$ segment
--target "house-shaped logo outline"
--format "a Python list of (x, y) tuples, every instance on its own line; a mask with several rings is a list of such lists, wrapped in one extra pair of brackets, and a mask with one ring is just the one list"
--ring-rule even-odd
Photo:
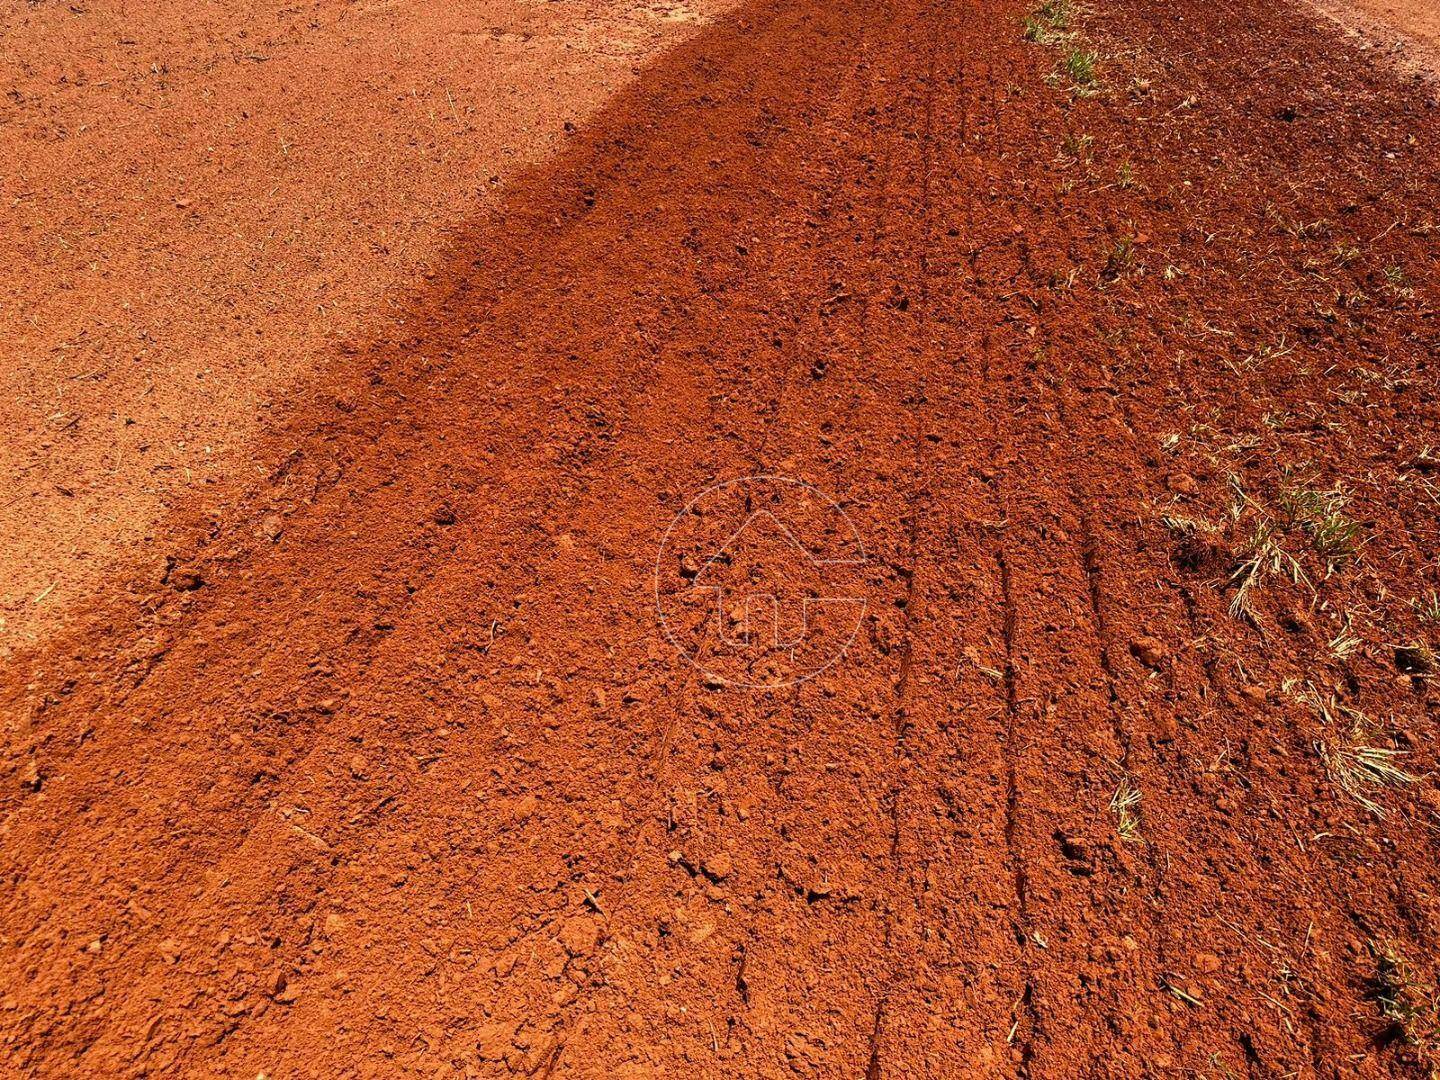
[[(658, 619), (664, 636), (686, 661), (721, 684), (744, 688), (773, 690), (808, 680), (829, 668), (845, 654), (862, 625), (869, 601), (864, 597), (837, 599), (847, 604), (859, 601), (858, 612), (847, 639), (820, 664), (799, 674), (766, 681), (754, 681), (711, 670), (678, 638), (666, 615), (664, 582), (670, 579), (665, 571), (667, 553), (670, 549), (673, 534), (679, 523), (695, 512), (702, 501), (718, 492), (747, 485), (770, 485), (774, 490), (783, 485), (807, 492), (817, 500), (827, 504), (844, 523), (852, 553), (830, 559), (817, 556), (804, 547), (783, 523), (778, 523), (806, 553), (806, 557), (815, 565), (863, 565), (869, 562), (862, 537), (849, 516), (838, 503), (811, 485), (789, 477), (767, 474), (734, 479), (714, 484), (695, 495), (672, 520), (666, 529), (656, 555), (654, 571), (654, 597)], [(746, 527), (752, 513), (719, 550), (724, 551)], [(836, 598), (811, 599), (811, 605), (832, 601)], [(810, 610), (804, 612), (805, 626), (810, 626)], [(706, 565), (716, 558), (711, 556)]]

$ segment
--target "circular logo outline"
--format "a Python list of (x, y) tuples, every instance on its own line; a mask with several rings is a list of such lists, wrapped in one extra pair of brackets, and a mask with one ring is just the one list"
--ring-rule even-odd
[[(799, 479), (773, 474), (758, 474), (738, 477), (711, 484), (693, 496), (668, 524), (657, 550), (653, 578), (656, 614), (665, 638), (689, 664), (708, 678), (717, 680), (726, 687), (755, 690), (776, 690), (800, 684), (822, 674), (845, 656), (859, 631), (869, 606), (868, 596), (842, 598), (859, 601), (859, 611), (843, 644), (820, 666), (800, 676), (769, 682), (753, 682), (734, 678), (709, 669), (679, 641), (666, 616), (662, 592), (662, 568), (675, 528), (703, 500), (717, 492), (742, 485), (762, 483), (790, 485), (804, 490), (825, 503), (845, 524), (858, 550), (858, 556), (844, 559), (818, 559), (817, 563), (835, 565), (864, 565), (870, 561), (862, 535), (850, 517), (834, 499), (813, 485)], [(734, 535), (744, 529), (744, 524)]]

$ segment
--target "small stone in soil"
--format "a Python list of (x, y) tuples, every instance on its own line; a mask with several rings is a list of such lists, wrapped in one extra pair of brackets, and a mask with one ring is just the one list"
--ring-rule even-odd
[(1168, 649), (1162, 641), (1150, 636), (1140, 636), (1133, 639), (1130, 644), (1130, 651), (1140, 662), (1152, 668), (1158, 668), (1168, 656)]

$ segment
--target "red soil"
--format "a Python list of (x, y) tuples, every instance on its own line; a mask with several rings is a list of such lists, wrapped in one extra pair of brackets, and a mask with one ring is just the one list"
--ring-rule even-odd
[(1344, 26), (1366, 44), (1378, 47), (1403, 69), (1440, 79), (1440, 7), (1431, 0), (1309, 0), (1320, 10)]
[(229, 474), (255, 475), (248, 440), (297, 383), (303, 386), (343, 337), (394, 318), (407, 291), (423, 287), (455, 235), (498, 202), (522, 170), (547, 157), (650, 57), (726, 4), (601, 0), (583, 5), (490, 0), (458, 6), (324, 0), (301, 7), (275, 2), (134, 5), (98, 0), (81, 4), (12, 4), (0, 20), (5, 95), (0, 97), (0, 196), (8, 219), (0, 235), (0, 479), (0, 657), (57, 631), (75, 604), (97, 590), (117, 560), (133, 570), (143, 562), (167, 504), (221, 498)]
[(1360, 0), (1358, 6), (1402, 31), (1413, 36), (1432, 49), (1440, 49), (1440, 9), (1425, 0)]
[[(17, 662), (8, 681), (2, 1044), (20, 1075), (943, 1076), (1423, 1076), (1433, 1052), (1440, 790), (1432, 776), (1440, 705), (1424, 645), (1440, 646), (1425, 600), (1440, 585), (1435, 293), (1440, 284), (1440, 121), (1431, 102), (1323, 28), (1255, 0), (1109, 0), (1082, 27), (1101, 52), (1101, 93), (1079, 96), (1051, 75), (1059, 51), (1022, 40), (1015, 3), (752, 3), (664, 56), (581, 130), (560, 158), (519, 178), (394, 315), (338, 345), (327, 369), (253, 453), (266, 470), (164, 523), (174, 566), (95, 607), (85, 627)], [(655, 618), (655, 554), (674, 516), (710, 484), (755, 473), (798, 477), (832, 497), (864, 537), (865, 621), (843, 659), (811, 680), (768, 692), (723, 686), (677, 656)], [(1341, 788), (1345, 751), (1392, 750), (1415, 783)], [(1264, 570), (1239, 617), (1233, 583), (1258, 550)], [(1338, 488), (1351, 500), (1333, 517), (1292, 493)], [(1141, 794), (1131, 822), (1114, 809), (1118, 790)], [(1361, 529), (1359, 554), (1341, 552), (1345, 521)], [(1405, 988), (1380, 954), (1408, 957)]]

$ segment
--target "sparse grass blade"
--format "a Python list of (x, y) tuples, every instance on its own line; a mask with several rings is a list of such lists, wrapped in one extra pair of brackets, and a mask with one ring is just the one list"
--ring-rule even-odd
[(1400, 762), (1407, 752), (1377, 745), (1379, 732), (1375, 723), (1361, 710), (1343, 704), (1332, 694), (1323, 694), (1308, 682), (1302, 689), (1290, 689), (1294, 697), (1311, 708), (1320, 720), (1323, 730), (1315, 745), (1325, 769), (1335, 784), (1378, 818), (1385, 818), (1386, 812), (1374, 799), (1384, 788), (1404, 788), (1420, 779), (1401, 768)]
[(1062, 68), (1068, 77), (1078, 86), (1085, 88), (1093, 86), (1096, 81), (1099, 56), (1095, 50), (1076, 45), (1073, 45), (1066, 49), (1062, 57)]
[(1431, 624), (1440, 625), (1440, 594), (1432, 589), (1427, 596), (1417, 598), (1411, 601), (1411, 607), (1422, 621)]
[(1369, 995), (1390, 1025), (1391, 1033), (1418, 1050), (1434, 1076), (1437, 1063), (1435, 1056), (1440, 1044), (1440, 995), (1434, 986), (1423, 979), (1401, 949), (1390, 941), (1372, 941), (1368, 945), (1376, 968), (1370, 983)]
[(1307, 534), (1314, 549), (1326, 562), (1327, 570), (1332, 571), (1357, 555), (1367, 539), (1364, 527), (1344, 512), (1350, 497), (1341, 489), (1321, 490), (1291, 482), (1288, 477), (1280, 486), (1277, 501), (1282, 518), (1288, 528), (1300, 528)]
[(1138, 841), (1142, 839), (1140, 832), (1141, 825), (1140, 806), (1142, 799), (1142, 791), (1128, 774), (1122, 777), (1109, 803), (1109, 808), (1117, 817), (1117, 832), (1123, 841)]

